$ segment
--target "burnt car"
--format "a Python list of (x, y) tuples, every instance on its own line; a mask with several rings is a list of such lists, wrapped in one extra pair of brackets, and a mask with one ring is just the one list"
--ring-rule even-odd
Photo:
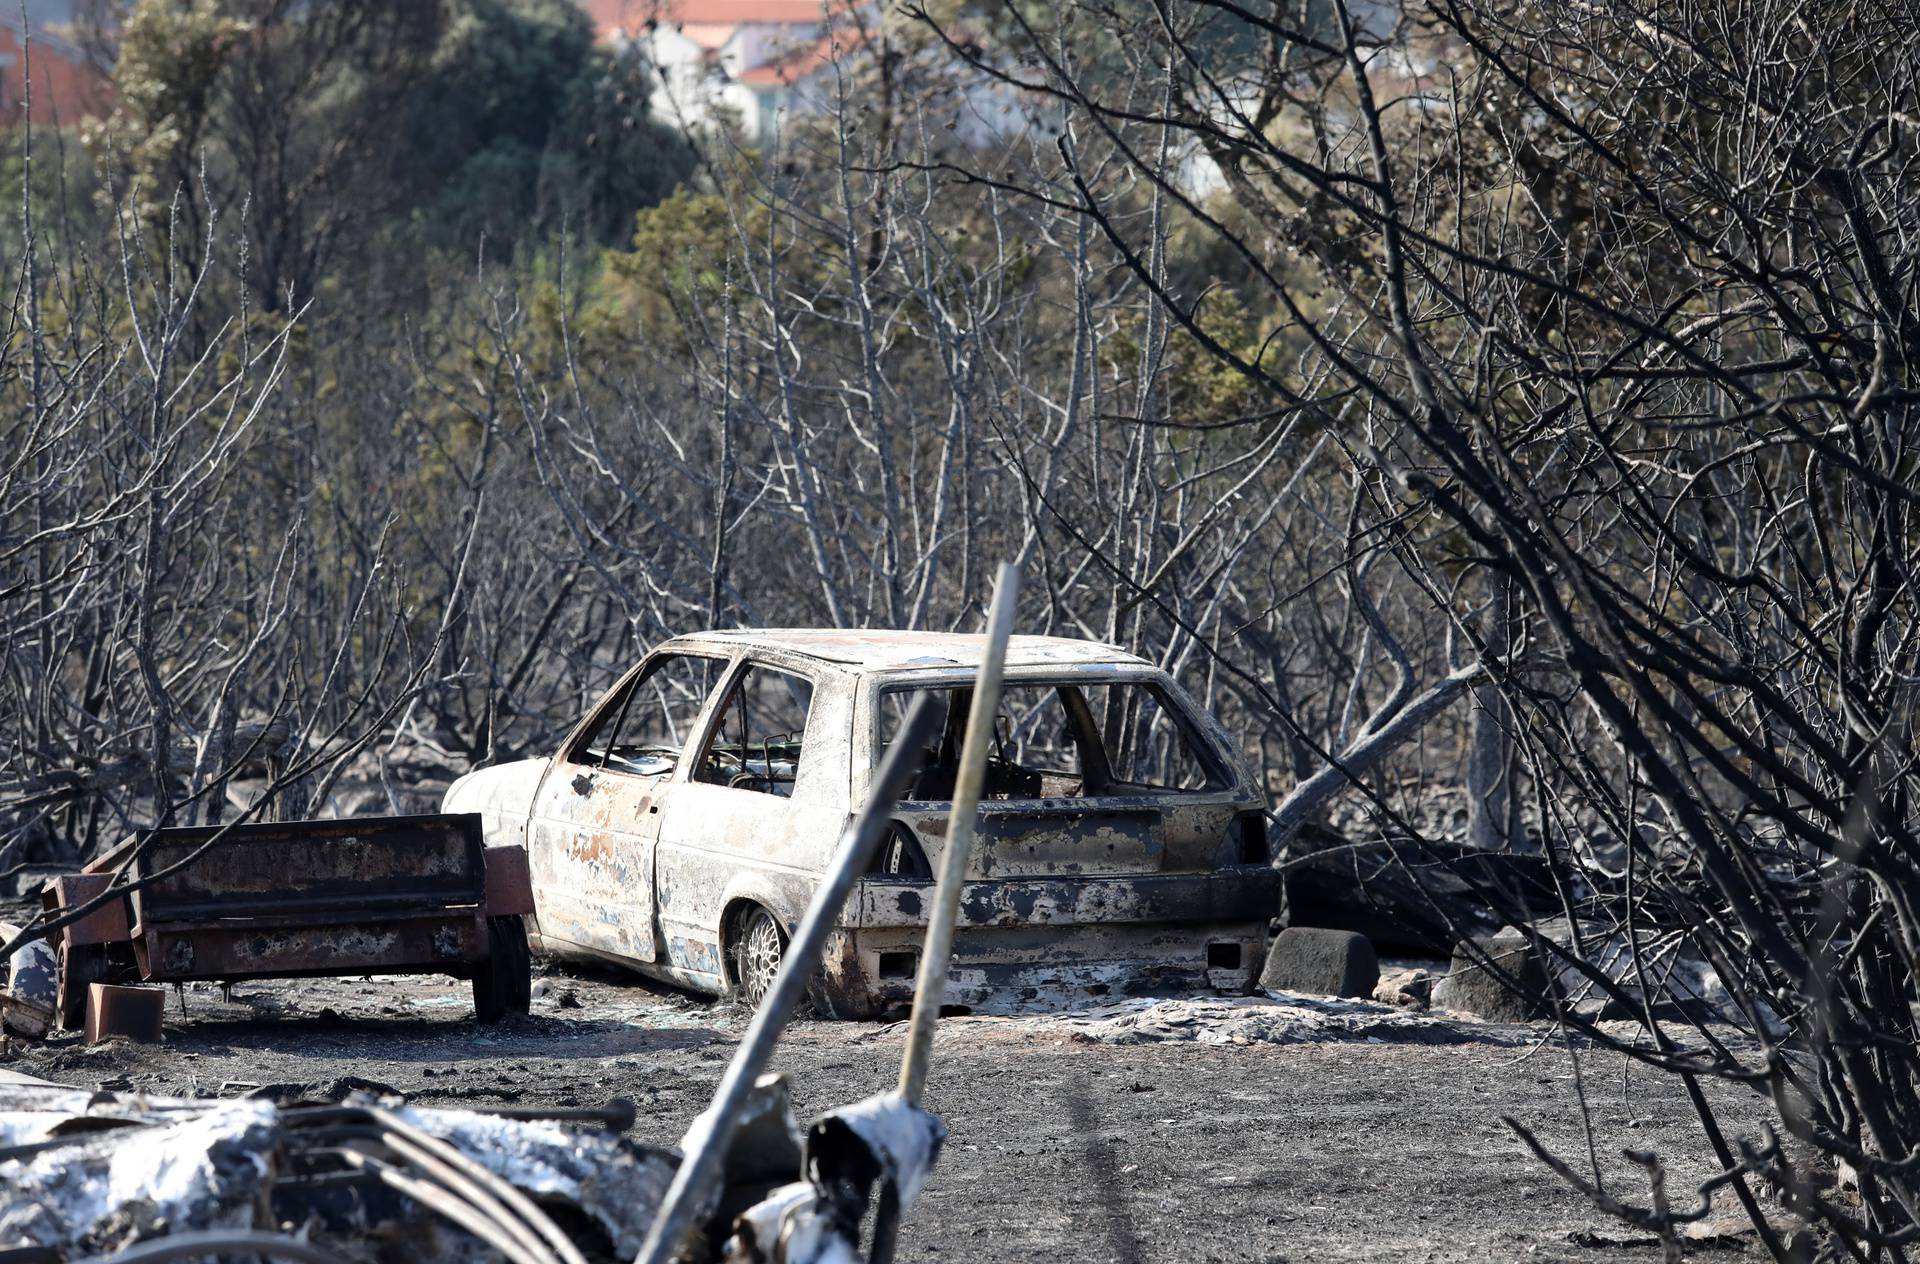
[[(943, 716), (894, 812), (890, 837), (844, 909), (813, 987), (815, 1003), (836, 1016), (871, 1016), (911, 999), (938, 860), (948, 832), (959, 753), (983, 636), (886, 631), (738, 630), (683, 636), (661, 643), (590, 709), (552, 756), (475, 770), (449, 787), (443, 809), (481, 814), (489, 845), (526, 845), (536, 908), (528, 927), (540, 951), (605, 959), (685, 987), (757, 1003), (915, 693), (926, 692)], [(957, 927), (947, 999), (965, 1007), (996, 998), (1117, 996), (1198, 987), (1243, 992), (1255, 981), (1278, 898), (1278, 873), (1267, 864), (1262, 794), (1222, 727), (1161, 669), (1116, 647), (1060, 638), (1015, 636), (1008, 651), (1003, 692)]]

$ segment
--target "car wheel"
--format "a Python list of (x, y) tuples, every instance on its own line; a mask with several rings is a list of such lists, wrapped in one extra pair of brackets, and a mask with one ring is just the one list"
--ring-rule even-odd
[(511, 1013), (525, 1014), (529, 1012), (531, 997), (531, 955), (523, 919), (518, 916), (495, 916), (487, 920), (489, 951), (487, 959), (476, 965), (472, 983), (476, 1019), (482, 1023), (494, 1023)]
[(784, 958), (787, 939), (777, 920), (768, 910), (755, 906), (743, 920), (734, 944), (734, 969), (737, 1000), (756, 1010), (772, 988)]

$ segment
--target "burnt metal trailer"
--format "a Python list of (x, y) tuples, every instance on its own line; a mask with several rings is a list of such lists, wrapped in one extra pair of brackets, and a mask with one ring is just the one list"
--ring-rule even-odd
[(84, 872), (55, 877), (42, 896), (50, 918), (80, 907), (109, 891), (123, 863), (128, 892), (56, 931), (60, 1022), (76, 1029), (84, 1019), (88, 984), (96, 982), (170, 983), (385, 973), (442, 973), (471, 979), (477, 1019), (486, 1023), (529, 1007), (531, 962), (522, 916), (534, 910), (524, 847), (487, 845), (475, 814), (444, 814), (162, 829), (142, 834), (127, 852), (105, 856)]

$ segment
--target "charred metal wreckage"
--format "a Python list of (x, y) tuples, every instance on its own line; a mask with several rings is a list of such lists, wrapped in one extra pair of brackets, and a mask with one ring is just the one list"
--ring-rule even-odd
[[(633, 1260), (647, 1242), (682, 1158), (672, 1149), (636, 1143), (620, 1135), (635, 1117), (632, 1104), (619, 1100), (599, 1109), (434, 1110), (363, 1091), (340, 1103), (283, 1099), (175, 1099), (99, 1092), (0, 1076), (0, 1257), (17, 1264), (207, 1258), (303, 1259), (315, 1264), (482, 1264), (609, 1264)], [(931, 1166), (941, 1129), (933, 1117), (865, 1102), (803, 1129), (794, 1121), (784, 1080), (767, 1075), (744, 1102), (722, 1179), (702, 1188), (680, 1259), (741, 1264), (804, 1264), (836, 1257), (820, 1244), (853, 1239), (873, 1180), (908, 1184), (907, 1202)], [(816, 1170), (823, 1194), (796, 1177)], [(796, 1222), (796, 1206), (813, 1212)]]
[[(888, 813), (882, 845), (835, 918), (811, 992), (825, 1014), (869, 1018), (913, 999), (935, 874), (952, 829), (959, 748), (986, 638), (954, 634), (813, 630), (716, 632), (668, 640), (633, 668), (573, 728), (552, 756), (477, 770), (449, 787), (442, 815), (160, 829), (47, 886), (44, 899), (59, 965), (58, 1020), (80, 1027), (92, 985), (432, 971), (471, 978), (481, 1020), (528, 1009), (529, 950), (603, 958), (686, 987), (759, 1002), (856, 806), (872, 793), (881, 757), (899, 743), (908, 700), (928, 697), (932, 732), (904, 752), (909, 775)], [(1257, 978), (1281, 877), (1268, 863), (1262, 794), (1222, 728), (1162, 670), (1115, 647), (1050, 637), (1012, 637), (984, 770), (976, 838), (961, 873), (948, 1000), (970, 1006), (992, 997), (1131, 995), (1197, 986), (1245, 992)]]
[(243, 980), (273, 977), (433, 972), (471, 978), (477, 1016), (484, 1022), (529, 1009), (530, 961), (523, 916), (534, 911), (524, 848), (485, 845), (477, 818), (469, 816), (417, 816), (214, 826), (150, 831), (127, 850), (110, 852), (77, 874), (55, 877), (43, 891), (48, 924), (61, 923), (54, 937), (59, 965), (57, 1012), (63, 1026), (80, 1027), (94, 984)]
[[(911, 753), (911, 776), (889, 815), (886, 840), (829, 936), (814, 999), (830, 1014), (866, 1018), (912, 999), (935, 873), (950, 830), (960, 734), (986, 640), (982, 636), (879, 631), (743, 630), (679, 637), (659, 645), (584, 716), (553, 755), (475, 771), (449, 787), (443, 809), (481, 814), (489, 846), (526, 846), (535, 898), (534, 944), (556, 954), (601, 957), (692, 989), (758, 1000), (829, 860), (841, 826), (870, 790), (880, 758), (896, 742), (907, 699), (927, 693), (936, 711), (932, 736)], [(973, 1005), (991, 996), (1128, 994), (1197, 986), (1244, 992), (1257, 979), (1280, 876), (1267, 863), (1262, 793), (1221, 726), (1160, 669), (1115, 647), (1052, 637), (1013, 637), (984, 780), (977, 841), (964, 870), (948, 999)]]

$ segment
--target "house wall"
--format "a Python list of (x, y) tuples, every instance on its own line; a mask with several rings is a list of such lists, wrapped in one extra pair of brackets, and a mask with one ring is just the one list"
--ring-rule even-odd
[(28, 90), (28, 73), (31, 69), (31, 121), (36, 125), (76, 125), (84, 119), (103, 116), (112, 109), (114, 98), (110, 79), (86, 61), (83, 53), (62, 43), (35, 38), (28, 49), (11, 25), (0, 24), (0, 127), (17, 126), (27, 119), (21, 102)]
[(757, 63), (752, 50), (758, 47), (786, 48), (784, 28), (776, 26), (742, 27), (710, 60), (703, 46), (669, 25), (663, 24), (633, 40), (636, 47), (663, 73), (649, 103), (655, 118), (696, 129), (710, 124), (721, 113), (733, 118), (749, 142), (759, 144), (770, 138), (774, 109), (785, 94), (784, 89), (758, 89), (738, 82), (736, 77)]

